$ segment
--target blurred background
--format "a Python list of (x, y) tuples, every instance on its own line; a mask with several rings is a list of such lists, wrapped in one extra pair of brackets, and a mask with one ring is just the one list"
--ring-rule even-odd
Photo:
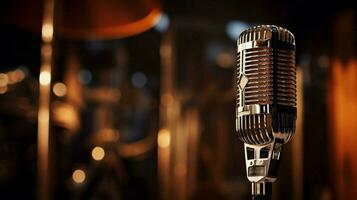
[(0, 199), (71, 199), (176, 200), (217, 199), (222, 200), (249, 199), (250, 183), (246, 178), (243, 145), (236, 135), (234, 124), (235, 114), (234, 71), (236, 56), (236, 39), (245, 28), (260, 24), (274, 24), (283, 26), (295, 34), (297, 46), (298, 108), (297, 131), (292, 141), (285, 145), (278, 179), (273, 188), (274, 199), (313, 200), (356, 199), (357, 193), (357, 54), (356, 3), (352, 0), (311, 1), (303, 0), (282, 1), (232, 0), (227, 1), (189, 0), (174, 1), (158, 0), (2, 0), (0, 6)]

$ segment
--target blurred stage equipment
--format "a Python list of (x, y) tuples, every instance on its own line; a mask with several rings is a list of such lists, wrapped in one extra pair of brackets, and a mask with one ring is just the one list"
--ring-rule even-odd
[(252, 185), (252, 199), (272, 199), (272, 184), (277, 178), (282, 149), (284, 143), (288, 142), (295, 130), (297, 109), (296, 108), (296, 78), (295, 55), (295, 40), (293, 34), (284, 28), (272, 25), (264, 25), (255, 27), (245, 30), (239, 37), (237, 43), (238, 47), (237, 62), (237, 79), (236, 128), (240, 140), (244, 142), (247, 176)]
[[(103, 0), (81, 0), (77, 1), (59, 0), (53, 0), (37, 1), (31, 2), (31, 7), (28, 0), (22, 0), (25, 4), (17, 3), (9, 3), (8, 10), (16, 10), (17, 15), (12, 14), (7, 17), (9, 22), (16, 26), (23, 27), (36, 33), (38, 29), (38, 25), (41, 21), (41, 17), (33, 17), (27, 18), (29, 12), (20, 12), (23, 10), (27, 10), (32, 7), (36, 8), (41, 7), (36, 5), (43, 3), (43, 13), (41, 35), (42, 33), (41, 66), (39, 80), (40, 85), (39, 90), (38, 133), (38, 199), (51, 199), (52, 191), (52, 181), (51, 170), (53, 153), (50, 152), (50, 143), (52, 136), (50, 129), (51, 120), (61, 122), (61, 126), (71, 129), (73, 131), (78, 129), (79, 121), (77, 110), (69, 105), (56, 103), (58, 109), (50, 109), (51, 95), (51, 89), (53, 78), (52, 69), (56, 68), (53, 64), (53, 53), (56, 52), (53, 48), (57, 37), (71, 39), (117, 39), (134, 35), (141, 33), (151, 28), (160, 20), (161, 14), (160, 4), (155, 0), (135, 0), (131, 1)], [(62, 93), (58, 93), (58, 83), (55, 89), (55, 95), (59, 96), (63, 96), (68, 92), (70, 97), (74, 88), (71, 84), (68, 90), (66, 86), (62, 84)], [(153, 146), (152, 144), (149, 148), (142, 148), (141, 153)], [(51, 119), (51, 114), (53, 110), (56, 115)], [(64, 92), (64, 87), (66, 87), (66, 91)]]

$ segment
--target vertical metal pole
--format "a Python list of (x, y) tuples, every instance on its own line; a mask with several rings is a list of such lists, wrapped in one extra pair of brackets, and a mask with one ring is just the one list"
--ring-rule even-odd
[(37, 198), (40, 200), (45, 200), (50, 199), (50, 192), (49, 169), (49, 145), (50, 123), (50, 100), (51, 78), (52, 54), (53, 27), (54, 9), (54, 0), (44, 0), (43, 22), (42, 25), (42, 41), (43, 43), (41, 49), (41, 65), (39, 79), (39, 100), (38, 123), (38, 136), (37, 140), (38, 144), (38, 173), (37, 171), (38, 191)]
[(166, 200), (171, 199), (171, 185), (172, 179), (171, 174), (172, 158), (172, 141), (173, 121), (175, 118), (173, 92), (174, 94), (173, 88), (174, 76), (173, 78), (174, 62), (173, 52), (172, 30), (165, 33), (160, 49), (161, 63), (161, 79), (160, 122), (161, 129), (158, 134), (158, 175), (160, 192), (159, 192), (161, 200)]

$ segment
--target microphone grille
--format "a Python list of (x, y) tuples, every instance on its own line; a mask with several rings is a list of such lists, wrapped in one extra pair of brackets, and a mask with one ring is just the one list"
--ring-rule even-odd
[[(239, 89), (244, 89), (244, 105), (240, 105), (243, 101), (239, 101), (241, 93), (237, 91), (237, 106), (240, 106), (256, 104), (272, 104), (274, 97), (274, 63), (275, 61), (277, 88), (275, 99), (276, 98), (277, 104), (292, 106), (296, 107), (296, 79), (295, 56), (295, 39), (292, 33), (287, 29), (273, 25), (260, 25), (248, 29), (240, 34), (237, 45), (244, 44), (243, 49), (238, 49), (237, 56), (236, 79), (236, 83)], [(272, 40), (274, 27), (277, 31), (277, 39), (281, 45), (273, 47)], [(274, 53), (278, 55), (274, 61)]]
[(284, 28), (273, 25), (262, 25), (250, 28), (242, 32), (237, 41), (238, 48), (237, 57), (236, 77), (237, 93), (237, 111), (236, 126), (240, 139), (249, 144), (264, 144), (269, 142), (275, 137), (288, 141), (295, 129), (296, 109), (296, 78), (295, 55), (295, 39), (292, 33)]
[(274, 25), (258, 25), (260, 26), (256, 26), (247, 29), (240, 34), (238, 41), (238, 45), (244, 43), (249, 42), (255, 40), (271, 40), (272, 36), (273, 28), (277, 29), (278, 33), (278, 40), (291, 43), (295, 45), (295, 38), (293, 34), (288, 30), (284, 28)]

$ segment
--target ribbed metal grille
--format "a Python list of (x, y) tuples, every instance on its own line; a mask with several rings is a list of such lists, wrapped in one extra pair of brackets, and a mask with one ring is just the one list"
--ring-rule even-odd
[(277, 102), (281, 105), (296, 106), (296, 79), (295, 58), (295, 52), (291, 50), (278, 49), (278, 66), (277, 75), (278, 73), (277, 81), (278, 85), (277, 90)]
[(248, 77), (249, 81), (245, 89), (245, 105), (260, 104), (269, 104), (273, 103), (273, 53), (271, 48), (254, 48), (245, 50), (245, 75)]
[(237, 109), (236, 126), (239, 137), (244, 143), (257, 145), (269, 143), (275, 138), (283, 139), (286, 143), (295, 131), (296, 109), (296, 78), (295, 55), (295, 39), (291, 32), (283, 28), (272, 25), (263, 25), (248, 29), (241, 34), (238, 40), (238, 48), (236, 74), (237, 100)]
[(292, 33), (286, 29), (284, 28), (271, 25), (259, 25), (261, 26), (256, 26), (252, 28), (248, 29), (241, 34), (238, 40), (238, 44), (240, 44), (256, 40), (267, 40), (271, 39), (272, 35), (272, 27), (276, 27), (278, 30), (278, 40), (295, 44), (295, 39)]
[(238, 122), (237, 120), (238, 135), (241, 140), (246, 143), (251, 144), (264, 144), (269, 142), (274, 138), (272, 133), (271, 120), (271, 116), (269, 115), (261, 114), (257, 114), (255, 115), (246, 115), (239, 117)]
[(235, 84), (237, 88), (236, 89), (237, 93), (236, 91), (236, 106), (239, 107), (240, 105), (239, 103), (240, 95), (238, 87), (238, 83), (239, 79), (241, 66), (240, 65), (241, 59), (240, 52), (238, 52), (237, 55), (237, 65), (235, 73), (236, 74), (235, 78), (236, 84)]
[(255, 40), (267, 40), (271, 39), (272, 33), (271, 26), (267, 25), (262, 25), (264, 26), (258, 26), (251, 29), (246, 30), (244, 33), (240, 35), (239, 40), (238, 39), (239, 44), (249, 42)]

